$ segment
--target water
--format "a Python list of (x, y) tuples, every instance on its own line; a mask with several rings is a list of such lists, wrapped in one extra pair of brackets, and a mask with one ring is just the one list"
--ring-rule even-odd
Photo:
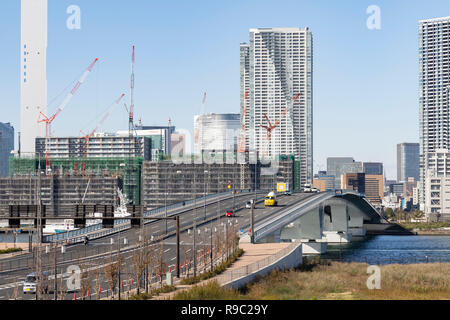
[[(10, 232), (7, 236), (5, 233), (0, 233), (0, 243), (14, 243), (13, 236)], [(18, 233), (20, 234), (16, 234), (16, 243), (28, 243), (29, 239), (29, 234), (27, 233)], [(33, 235), (33, 240), (35, 236), (36, 235)]]
[(363, 241), (342, 245), (329, 245), (327, 251), (321, 258), (338, 259), (347, 262), (365, 262), (378, 265), (389, 264), (394, 263), (405, 264), (433, 262), (450, 262), (450, 236), (395, 236), (382, 235), (378, 236), (368, 237)]

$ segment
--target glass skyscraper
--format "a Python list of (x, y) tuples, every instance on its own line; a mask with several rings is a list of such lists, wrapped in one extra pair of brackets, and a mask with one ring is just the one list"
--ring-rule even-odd
[(419, 181), (419, 156), (420, 150), (419, 143), (402, 143), (397, 145), (397, 182), (407, 182), (409, 177), (413, 177), (415, 181)]

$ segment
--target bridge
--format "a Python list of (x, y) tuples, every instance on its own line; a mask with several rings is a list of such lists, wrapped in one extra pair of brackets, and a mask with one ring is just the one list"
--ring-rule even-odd
[[(294, 242), (299, 241), (304, 243), (303, 253), (325, 253), (327, 243), (349, 243), (353, 237), (364, 237), (366, 233), (365, 224), (378, 224), (386, 222), (380, 215), (377, 209), (361, 194), (346, 189), (317, 194), (304, 201), (287, 206), (275, 215), (257, 225), (254, 230), (254, 242)], [(249, 241), (249, 235), (242, 241)]]
[[(361, 195), (352, 191), (317, 193), (294, 193), (290, 196), (286, 195), (278, 196), (278, 207), (264, 207), (263, 200), (265, 192), (257, 192), (256, 208), (254, 212), (255, 229), (254, 236), (256, 242), (302, 242), (302, 250), (304, 254), (319, 254), (325, 250), (327, 243), (351, 241), (352, 237), (361, 237), (365, 235), (365, 224), (383, 223), (383, 219), (374, 207)], [(238, 229), (241, 241), (248, 239), (251, 219), (251, 209), (245, 208), (246, 202), (256, 196), (253, 192), (243, 192), (234, 195), (230, 193), (210, 196), (167, 207), (167, 215), (164, 207), (146, 213), (147, 217), (179, 216), (181, 236), (181, 262), (191, 261), (195, 242), (192, 231), (194, 218), (198, 229), (197, 250), (199, 256), (204, 248), (210, 246), (210, 239), (214, 238), (228, 226)], [(133, 254), (140, 242), (138, 229), (132, 229), (129, 220), (116, 221), (114, 229), (98, 229), (102, 226), (94, 226), (47, 238), (47, 242), (70, 242), (64, 253), (58, 251), (53, 254), (48, 267), (52, 270), (54, 261), (57, 270), (63, 270), (76, 261), (83, 261), (92, 265), (101, 264), (104, 258), (116, 254), (118, 250), (125, 260), (133, 261)], [(0, 298), (11, 296), (15, 286), (20, 286), (27, 274), (32, 271), (33, 256), (30, 252), (18, 256), (0, 260)], [(175, 266), (176, 250), (175, 234), (176, 226), (174, 221), (148, 221), (143, 228), (144, 234), (160, 239), (162, 248), (164, 263), (169, 270)], [(235, 207), (235, 215), (232, 219), (225, 217), (225, 210)], [(82, 245), (83, 234), (88, 234), (91, 240), (88, 245)], [(108, 287), (106, 278), (101, 274), (102, 289)], [(127, 244), (117, 248), (117, 244), (127, 238)], [(32, 295), (22, 295), (21, 299), (33, 299)], [(73, 293), (65, 295), (66, 300), (73, 298)], [(97, 297), (105, 297), (101, 291)], [(63, 274), (65, 280), (70, 274)], [(115, 239), (112, 246), (111, 239)]]

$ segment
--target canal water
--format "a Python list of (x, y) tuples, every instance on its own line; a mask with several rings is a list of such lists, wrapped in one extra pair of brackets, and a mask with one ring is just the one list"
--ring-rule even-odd
[(437, 236), (414, 235), (410, 236), (396, 236), (381, 235), (377, 236), (367, 237), (362, 241), (353, 242), (343, 245), (329, 245), (326, 253), (321, 258), (327, 259), (340, 260), (347, 262), (366, 262), (370, 264), (379, 265), (397, 263), (402, 264), (442, 262), (450, 262), (450, 236), (441, 235)]

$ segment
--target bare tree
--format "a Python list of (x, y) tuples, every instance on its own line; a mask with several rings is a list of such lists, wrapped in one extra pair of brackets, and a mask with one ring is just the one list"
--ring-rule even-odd
[(164, 251), (164, 244), (165, 243), (161, 242), (160, 243), (158, 250), (156, 250), (156, 254), (157, 254), (156, 258), (158, 262), (157, 271), (160, 277), (160, 284), (161, 288), (163, 286), (162, 281), (163, 283), (163, 273), (164, 275), (167, 267), (166, 264), (163, 259)]
[(114, 289), (118, 283), (119, 274), (123, 260), (122, 256), (118, 255), (116, 260), (113, 259), (112, 252), (111, 252), (109, 261), (108, 261), (106, 266), (103, 268), (104, 272), (106, 278), (113, 297), (114, 299)]
[(139, 248), (135, 249), (133, 253), (133, 257), (135, 269), (135, 273), (137, 282), (137, 294), (141, 293), (140, 292), (140, 288), (141, 282), (140, 280), (146, 267), (148, 258), (147, 256), (148, 252), (146, 247), (147, 241), (147, 239), (143, 239), (139, 244)]

